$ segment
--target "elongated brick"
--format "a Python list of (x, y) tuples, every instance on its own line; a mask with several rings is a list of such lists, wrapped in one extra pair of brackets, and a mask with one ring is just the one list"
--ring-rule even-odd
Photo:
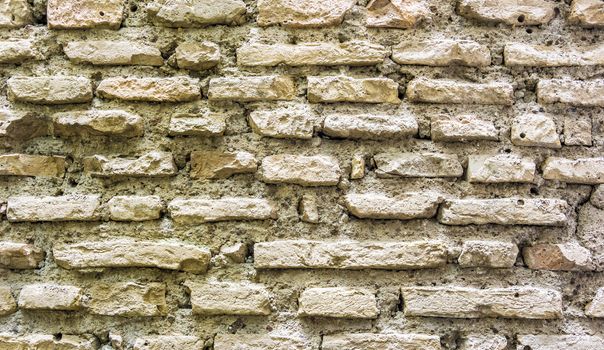
[(330, 114), (324, 119), (322, 131), (325, 134), (332, 137), (358, 139), (374, 139), (378, 140), (390, 138), (398, 138), (416, 135), (418, 131), (418, 124), (415, 118), (410, 115), (388, 115), (366, 114)]
[(509, 242), (487, 241), (467, 241), (463, 244), (461, 253), (458, 259), (459, 265), (463, 267), (478, 267), (501, 268), (509, 268), (514, 266), (519, 252), (517, 245)]
[(389, 349), (428, 350), (441, 350), (440, 339), (437, 335), (431, 335), (407, 333), (345, 333), (341, 334), (325, 335), (321, 344), (322, 350), (332, 350), (351, 349), (366, 350)]
[(482, 45), (474, 41), (468, 40), (428, 40), (430, 41), (408, 42), (404, 42), (393, 48), (392, 59), (395, 62), (404, 65), (414, 65), (443, 66), (456, 65), (480, 67), (490, 65), (491, 61), (491, 55), (488, 47)]
[(437, 193), (424, 192), (422, 193), (408, 193), (394, 197), (378, 193), (352, 194), (345, 195), (345, 205), (352, 215), (359, 218), (376, 219), (397, 219), (404, 220), (424, 218), (430, 218), (435, 216), (439, 205), (443, 201), (443, 197)]
[(220, 1), (208, 0), (156, 0), (149, 5), (148, 10), (153, 22), (161, 26), (179, 28), (177, 27), (189, 28), (204, 27), (212, 25), (237, 25), (245, 23), (246, 7), (244, 2), (240, 0), (224, 0)]
[(77, 310), (82, 308), (81, 300), (83, 296), (82, 288), (68, 285), (63, 285), (44, 283), (39, 284), (33, 284), (24, 286), (21, 290), (19, 295), (18, 302), (19, 308), (23, 309), (38, 310), (61, 310), (66, 311)]
[(303, 28), (326, 27), (338, 25), (343, 21), (345, 15), (355, 4), (355, 0), (333, 0), (327, 3), (319, 0), (301, 0), (293, 2), (288, 0), (259, 0), (257, 5), (258, 9), (258, 15), (257, 22), (259, 26), (281, 25), (286, 27), (299, 28)]
[(522, 349), (530, 348), (532, 350), (569, 350), (604, 349), (604, 338), (598, 336), (582, 335), (521, 335), (517, 335), (518, 347)]
[(298, 316), (312, 316), (319, 317), (372, 319), (377, 318), (378, 314), (377, 303), (374, 291), (365, 289), (341, 287), (330, 287), (326, 288), (306, 288), (300, 295), (298, 302)]
[(83, 160), (84, 168), (84, 172), (88, 173), (94, 176), (104, 177), (119, 176), (142, 177), (157, 177), (172, 176), (176, 174), (178, 170), (174, 162), (172, 154), (168, 152), (151, 151), (135, 159), (121, 158), (108, 158), (104, 156), (97, 155), (92, 157), (88, 157)]
[(263, 220), (276, 218), (277, 212), (275, 207), (268, 200), (257, 198), (235, 197), (225, 197), (220, 199), (192, 198), (176, 198), (169, 203), (168, 209), (172, 218), (177, 222), (189, 224), (222, 221), (245, 220)]
[[(37, 49), (33, 40), (13, 40), (6, 41), (0, 41), (0, 64), (13, 64), (17, 63), (19, 64), (28, 61), (44, 59), (44, 56)], [(2, 21), (0, 13), (0, 22)]]
[(206, 272), (211, 255), (209, 249), (188, 244), (168, 242), (140, 241), (125, 240), (117, 240), (57, 245), (53, 249), (55, 261), (59, 266), (68, 269), (120, 268), (131, 267), (152, 267), (169, 270), (178, 270), (195, 273)]
[(237, 101), (244, 102), (265, 101), (294, 100), (296, 92), (294, 80), (288, 76), (256, 76), (254, 77), (226, 77), (214, 78), (210, 80), (208, 96), (209, 100), (218, 101)]
[(383, 46), (369, 42), (361, 41), (351, 41), (343, 43), (302, 43), (294, 45), (288, 44), (275, 44), (271, 45), (263, 44), (249, 44), (242, 47), (237, 50), (237, 61), (239, 65), (248, 66), (276, 66), (280, 64), (284, 64), (290, 66), (298, 66), (313, 65), (324, 66), (347, 65), (353, 66), (374, 65), (382, 62), (388, 52)]
[(312, 103), (358, 102), (361, 103), (387, 103), (396, 104), (400, 103), (398, 95), (398, 83), (390, 79), (384, 78), (354, 78), (346, 76), (327, 76), (325, 77), (311, 76), (308, 79), (308, 101)]
[(84, 335), (79, 336), (66, 334), (63, 335), (59, 338), (52, 334), (38, 334), (34, 333), (23, 336), (15, 336), (7, 334), (0, 335), (0, 348), (7, 349), (54, 349), (77, 350), (95, 350), (98, 348), (98, 344), (94, 336)]
[(93, 28), (106, 29), (119, 29), (123, 18), (125, 0), (48, 0), (47, 9), (47, 17), (48, 27), (52, 29), (89, 29)]
[(168, 349), (191, 350), (196, 350), (204, 347), (204, 341), (198, 337), (187, 335), (155, 335), (136, 338), (132, 345), (132, 350), (153, 350)]
[(109, 210), (109, 216), (111, 220), (118, 221), (138, 221), (155, 220), (160, 218), (162, 209), (164, 209), (164, 204), (159, 196), (114, 196), (106, 203)]
[(569, 22), (575, 24), (585, 27), (604, 27), (604, 4), (599, 0), (573, 0), (571, 5), (570, 12), (568, 19)]
[(33, 24), (33, 14), (31, 6), (27, 0), (9, 0), (7, 1), (3, 1), (2, 6), (0, 6), (0, 28), (19, 28), (29, 24)]
[(250, 126), (254, 132), (263, 136), (278, 138), (285, 138), (308, 139), (312, 138), (314, 130), (314, 126), (318, 118), (310, 108), (306, 105), (295, 105), (286, 107), (267, 110), (260, 110), (252, 111), (248, 118)]
[(0, 175), (24, 176), (45, 177), (61, 177), (64, 175), (67, 164), (65, 158), (60, 156), (48, 156), (19, 154), (5, 154), (0, 156)]
[(604, 64), (604, 44), (590, 48), (577, 48), (571, 49), (540, 45), (532, 45), (520, 43), (514, 43), (505, 45), (504, 53), (505, 65), (510, 66), (554, 67), (563, 66), (585, 66), (600, 65)]
[(562, 294), (554, 290), (532, 287), (518, 287), (483, 289), (447, 286), (445, 287), (414, 287), (402, 288), (402, 296), (404, 304), (404, 315), (410, 317), (414, 316), (431, 317), (466, 318), (498, 317), (507, 318), (534, 319), (556, 319), (562, 317)]
[(66, 137), (75, 136), (85, 137), (90, 135), (101, 136), (106, 136), (135, 137), (143, 135), (144, 123), (141, 117), (122, 110), (89, 110), (85, 111), (77, 111), (56, 113), (52, 116), (53, 122), (53, 129), (54, 135)]
[(270, 350), (283, 349), (292, 350), (307, 350), (313, 348), (309, 341), (298, 336), (280, 333), (276, 334), (243, 334), (239, 332), (236, 334), (217, 334), (214, 339), (214, 350)]
[(513, 225), (531, 225), (562, 226), (567, 223), (567, 219), (566, 212), (568, 208), (568, 202), (558, 199), (537, 199), (503, 198), (501, 199), (470, 199), (448, 200), (441, 207), (439, 213), (438, 218), (441, 223), (449, 225), (490, 224)]
[(537, 93), (538, 101), (543, 104), (562, 103), (576, 106), (599, 107), (604, 107), (604, 79), (580, 81), (565, 79), (549, 79), (551, 80), (540, 79), (537, 85)]
[(292, 240), (290, 241), (277, 241), (257, 243), (254, 246), (254, 264), (256, 268), (278, 269), (299, 268), (312, 269), (316, 268), (337, 269), (394, 269), (399, 270), (443, 267), (447, 261), (447, 246), (441, 241), (393, 242), (365, 241), (335, 241), (331, 242), (302, 240)]
[(160, 50), (155, 47), (137, 42), (131, 41), (120, 41), (98, 40), (96, 41), (73, 41), (66, 44), (63, 48), (63, 50), (72, 63), (87, 63), (95, 65), (138, 65), (159, 66), (163, 65), (163, 59)]
[(7, 82), (7, 92), (8, 96), (12, 101), (39, 104), (45, 104), (54, 105), (90, 102), (93, 98), (92, 91), (92, 83), (90, 79), (83, 77), (68, 76), (36, 77), (26, 77), (19, 76), (11, 77)]
[(96, 283), (86, 290), (86, 295), (89, 297), (84, 304), (88, 312), (95, 315), (100, 315), (130, 317), (146, 317), (165, 316), (168, 310), (165, 297), (166, 289), (164, 283), (151, 283), (145, 284), (133, 282), (120, 282), (118, 283)]
[(256, 172), (257, 166), (257, 161), (254, 155), (248, 152), (241, 151), (235, 152), (207, 151), (195, 151), (191, 153), (191, 164), (190, 177), (196, 179), (214, 179), (227, 178), (235, 174), (252, 173)]
[(100, 219), (99, 206), (100, 208), (100, 196), (96, 195), (66, 195), (64, 196), (14, 196), (8, 198), (7, 213), (7, 219), (12, 222), (60, 221), (92, 221)]
[(44, 258), (44, 251), (39, 248), (29, 244), (24, 243), (10, 242), (5, 241), (0, 243), (0, 267), (10, 269), (33, 269), (38, 267)]
[(465, 115), (455, 116), (441, 115), (431, 119), (431, 137), (433, 141), (453, 142), (482, 140), (490, 140), (495, 141), (499, 139), (499, 133), (493, 122), (480, 119), (472, 115)]
[(467, 178), (469, 182), (484, 183), (507, 183), (511, 182), (528, 183), (533, 182), (536, 169), (536, 165), (532, 159), (528, 158), (524, 158), (518, 155), (510, 154), (498, 154), (496, 155), (470, 155), (468, 158)]
[(0, 316), (3, 316), (11, 314), (17, 311), (17, 305), (15, 300), (12, 294), (11, 288), (8, 286), (0, 286)]
[(201, 115), (191, 114), (178, 114), (171, 117), (169, 128), (169, 135), (176, 136), (218, 136), (223, 135), (226, 129), (226, 122), (227, 116), (222, 114), (214, 113), (206, 113)]
[(266, 287), (260, 284), (255, 283), (239, 282), (219, 282), (199, 283), (186, 281), (185, 286), (190, 290), (192, 309), (193, 314), (208, 315), (268, 315), (271, 313), (270, 304), (270, 294)]
[(502, 335), (498, 334), (490, 335), (483, 335), (473, 334), (462, 338), (460, 343), (458, 343), (458, 350), (503, 350), (508, 349), (508, 341), (506, 337)]
[(412, 102), (419, 102), (445, 104), (473, 104), (496, 105), (512, 105), (514, 100), (513, 97), (513, 88), (511, 84), (500, 82), (477, 83), (453, 80), (437, 79), (415, 78), (407, 85), (406, 97)]
[(516, 117), (513, 121), (511, 129), (511, 140), (514, 145), (534, 147), (555, 148), (561, 148), (561, 143), (554, 120), (551, 116), (544, 114), (523, 114)]
[(98, 86), (96, 91), (98, 96), (107, 99), (115, 99), (127, 101), (158, 102), (183, 102), (195, 100), (201, 98), (201, 91), (199, 85), (199, 80), (181, 76), (176, 77), (164, 78), (120, 78), (116, 77), (103, 79)]
[(592, 255), (590, 251), (577, 243), (572, 242), (570, 243), (554, 244), (546, 243), (536, 244), (523, 248), (523, 257), (526, 264), (530, 269), (559, 271), (583, 271), (592, 269)]
[(557, 157), (548, 157), (542, 167), (543, 172), (543, 176), (545, 179), (562, 181), (569, 183), (592, 184), (600, 184), (604, 183), (604, 157), (569, 159)]
[(540, 0), (461, 0), (458, 4), (458, 11), (462, 16), (484, 22), (491, 23), (502, 23), (515, 26), (532, 25), (537, 25), (549, 23), (555, 16), (554, 5), (548, 1)]
[(426, 177), (430, 178), (437, 177), (460, 177), (463, 173), (463, 168), (456, 155), (449, 154), (429, 153), (382, 153), (374, 155), (374, 160), (377, 167), (376, 174), (380, 177)]
[(315, 156), (307, 156), (284, 154), (270, 156), (263, 158), (259, 170), (259, 176), (262, 181), (275, 184), (280, 183), (298, 184), (304, 186), (331, 186), (335, 185), (339, 182), (341, 171), (337, 159), (332, 157), (319, 155)]

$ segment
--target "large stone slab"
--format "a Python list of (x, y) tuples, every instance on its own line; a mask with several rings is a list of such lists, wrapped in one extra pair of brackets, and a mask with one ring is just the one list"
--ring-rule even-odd
[(239, 25), (245, 23), (246, 7), (245, 3), (240, 0), (223, 0), (219, 1), (209, 0), (157, 0), (148, 6), (147, 10), (153, 22), (159, 25), (167, 27), (181, 27), (185, 28), (196, 27), (204, 27), (212, 25)]
[(532, 45), (520, 43), (514, 43), (505, 45), (504, 52), (505, 66), (551, 67), (568, 66), (583, 66), (604, 65), (604, 45), (586, 48), (575, 48), (563, 49), (555, 46), (537, 45)]
[(440, 339), (437, 335), (432, 335), (405, 333), (344, 333), (340, 334), (325, 335), (321, 344), (321, 349), (326, 350), (356, 349), (361, 350), (396, 349), (421, 350), (441, 350)]
[(325, 117), (322, 130), (325, 135), (337, 138), (366, 139), (372, 139), (377, 140), (393, 138), (400, 138), (412, 136), (417, 134), (419, 129), (417, 121), (413, 116), (406, 114), (401, 115), (373, 114), (330, 114)]
[(308, 101), (312, 103), (326, 103), (345, 102), (368, 103), (389, 103), (396, 104), (401, 103), (398, 94), (398, 83), (390, 79), (384, 78), (356, 78), (345, 76), (308, 76)]
[(0, 156), (0, 175), (19, 176), (48, 177), (63, 177), (67, 165), (65, 157), (59, 156), (48, 156), (21, 154), (5, 154)]
[(265, 101), (294, 100), (296, 93), (296, 87), (293, 78), (286, 76), (276, 76), (227, 77), (211, 78), (209, 85), (208, 98), (212, 101), (235, 101), (244, 102)]
[(543, 104), (562, 103), (576, 106), (599, 107), (604, 107), (604, 79), (589, 80), (581, 81), (565, 79), (540, 79), (537, 85), (537, 92), (538, 102)]
[(250, 126), (254, 132), (263, 136), (277, 138), (285, 138), (308, 139), (312, 138), (316, 122), (319, 118), (314, 113), (307, 105), (295, 105), (273, 109), (251, 111), (248, 119)]
[(536, 163), (530, 158), (525, 158), (518, 155), (505, 153), (494, 155), (470, 155), (468, 158), (467, 179), (469, 182), (482, 183), (529, 183), (533, 182), (536, 169)]
[(83, 296), (81, 288), (73, 286), (44, 283), (34, 284), (26, 285), (21, 289), (18, 300), (18, 304), (20, 309), (41, 310), (58, 310), (67, 311), (78, 310), (82, 308), (81, 300)]
[(442, 115), (431, 118), (431, 138), (433, 141), (452, 142), (458, 142), (484, 140), (495, 141), (499, 139), (499, 133), (493, 122), (480, 119), (472, 115), (465, 114), (457, 116)]
[(8, 220), (12, 222), (60, 221), (92, 221), (100, 219), (100, 196), (96, 195), (66, 195), (62, 196), (14, 196), (8, 198), (7, 210), (6, 215)]
[(62, 49), (71, 62), (78, 64), (86, 63), (94, 65), (135, 65), (158, 66), (163, 65), (163, 58), (159, 49), (155, 47), (138, 42), (132, 41), (120, 41), (97, 40), (93, 41), (76, 41), (68, 42)]
[(415, 65), (442, 66), (457, 65), (478, 67), (489, 66), (491, 62), (491, 55), (488, 47), (471, 40), (454, 40), (446, 39), (444, 40), (414, 41), (404, 42), (393, 48), (392, 59), (395, 62), (404, 65)]
[(374, 160), (377, 168), (375, 173), (380, 177), (426, 177), (430, 178), (439, 177), (459, 177), (463, 175), (463, 168), (457, 156), (452, 154), (426, 153), (382, 153), (374, 155)]
[(259, 26), (281, 25), (282, 26), (296, 28), (311, 28), (335, 26), (342, 23), (345, 15), (353, 6), (357, 2), (354, 0), (333, 0), (329, 2), (318, 0), (300, 0), (296, 1), (284, 0), (259, 0), (257, 4), (258, 12), (257, 22)]
[(98, 86), (96, 92), (99, 97), (109, 99), (115, 99), (127, 101), (158, 102), (183, 102), (195, 100), (201, 98), (201, 92), (198, 79), (194, 79), (182, 76), (177, 77), (163, 78), (120, 78), (116, 77), (103, 79)]
[(276, 208), (268, 200), (257, 198), (235, 197), (227, 197), (219, 199), (193, 198), (176, 198), (169, 203), (168, 209), (172, 218), (177, 222), (185, 224), (190, 224), (222, 221), (245, 220), (263, 220), (276, 218), (277, 214)]
[(341, 171), (337, 159), (330, 156), (317, 155), (315, 156), (306, 156), (298, 155), (282, 154), (270, 156), (263, 158), (259, 170), (259, 178), (265, 182), (275, 184), (283, 183), (294, 184), (305, 186), (330, 186), (337, 185), (340, 179)]
[(439, 204), (443, 201), (443, 197), (437, 193), (424, 192), (422, 193), (408, 193), (393, 197), (378, 193), (348, 194), (345, 197), (345, 204), (349, 212), (356, 217), (360, 218), (375, 219), (396, 219), (405, 220), (435, 217)]
[(162, 177), (175, 175), (178, 171), (171, 153), (167, 152), (151, 151), (137, 158), (132, 159), (126, 158), (109, 158), (99, 155), (88, 157), (83, 160), (84, 168), (84, 172), (91, 174), (92, 176), (107, 177), (115, 176), (142, 177)]
[(44, 259), (45, 254), (43, 250), (31, 244), (12, 242), (4, 241), (0, 243), (0, 268), (13, 269), (32, 269), (37, 268)]
[(191, 297), (192, 310), (193, 314), (206, 315), (268, 315), (271, 313), (270, 302), (271, 295), (267, 288), (260, 284), (245, 282), (217, 282), (199, 283), (186, 280), (185, 285), (189, 290)]
[(502, 23), (515, 26), (534, 25), (539, 25), (549, 23), (555, 16), (554, 5), (550, 2), (543, 0), (461, 0), (458, 4), (457, 10), (459, 14), (465, 17), (479, 21), (489, 23)]
[(119, 29), (123, 18), (125, 0), (48, 0), (46, 14), (49, 29)]
[(496, 105), (512, 105), (514, 100), (512, 84), (500, 82), (477, 83), (454, 80), (436, 79), (429, 79), (421, 77), (414, 79), (408, 83), (406, 93), (407, 98), (412, 102), (419, 102), (443, 104), (473, 104)]
[(88, 110), (86, 111), (76, 111), (55, 113), (52, 117), (53, 121), (53, 133), (57, 136), (68, 137), (81, 136), (79, 137), (94, 136), (106, 136), (135, 137), (142, 136), (144, 131), (144, 124), (143, 120), (140, 116), (121, 110)]
[(329, 287), (327, 288), (306, 288), (300, 295), (298, 301), (298, 316), (304, 316), (359, 319), (375, 319), (378, 315), (377, 301), (373, 291), (365, 289), (341, 287)]
[(90, 102), (93, 98), (92, 89), (92, 83), (90, 79), (84, 77), (68, 76), (22, 77), (24, 76), (15, 76), (7, 79), (7, 93), (10, 100), (17, 102), (54, 105)]
[(568, 159), (559, 157), (548, 157), (542, 167), (543, 174), (543, 178), (550, 180), (555, 180), (569, 183), (590, 184), (604, 184), (604, 157)]
[(133, 282), (122, 282), (118, 283), (96, 283), (86, 290), (89, 297), (84, 304), (88, 312), (97, 315), (131, 317), (147, 317), (166, 316), (168, 309), (165, 298), (166, 290), (164, 283), (152, 283), (144, 284)]

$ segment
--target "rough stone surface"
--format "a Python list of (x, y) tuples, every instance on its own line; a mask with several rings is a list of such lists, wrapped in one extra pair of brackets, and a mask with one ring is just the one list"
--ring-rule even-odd
[(348, 333), (346, 334), (325, 335), (321, 347), (325, 350), (352, 349), (364, 349), (368, 350), (387, 349), (392, 348), (397, 349), (422, 350), (441, 350), (440, 340), (439, 336), (407, 333), (386, 333), (382, 334), (366, 333)]
[(306, 340), (297, 336), (292, 336), (288, 334), (282, 334), (278, 333), (273, 335), (255, 334), (228, 334), (217, 334), (214, 340), (214, 349), (219, 350), (238, 350), (242, 349), (257, 350), (274, 350), (284, 348), (294, 350), (304, 350), (309, 348), (310, 346)]
[(100, 208), (100, 197), (96, 195), (67, 195), (63, 196), (44, 196), (40, 197), (32, 196), (16, 196), (8, 198), (8, 202), (6, 215), (8, 220), (12, 222), (61, 221), (83, 221), (98, 220), (100, 217), (99, 206)]
[(95, 284), (86, 291), (87, 299), (85, 306), (91, 314), (112, 316), (133, 317), (143, 317), (162, 316), (167, 314), (167, 307), (165, 295), (166, 289), (164, 283), (154, 283), (144, 284), (133, 282), (123, 282), (119, 283), (99, 283)]
[(513, 122), (511, 129), (511, 140), (513, 144), (521, 146), (552, 148), (561, 148), (561, 144), (556, 125), (550, 116), (543, 114), (523, 114), (516, 117)]
[(217, 66), (220, 62), (221, 58), (220, 47), (216, 44), (212, 42), (203, 42), (199, 43), (191, 42), (186, 42), (179, 45), (176, 49), (172, 58), (177, 66), (182, 69), (197, 70), (206, 70)]
[(604, 185), (598, 185), (591, 194), (590, 201), (592, 205), (600, 209), (604, 209)]
[(149, 4), (148, 11), (154, 22), (159, 25), (167, 27), (189, 28), (192, 27), (204, 27), (212, 25), (239, 25), (245, 23), (246, 8), (245, 3), (240, 0), (225, 0), (217, 2), (212, 0), (158, 0)]
[(463, 168), (456, 155), (431, 153), (382, 153), (374, 155), (374, 160), (377, 167), (376, 174), (381, 177), (426, 177), (430, 178), (435, 177), (460, 177), (463, 173)]
[(123, 158), (109, 158), (98, 155), (84, 159), (84, 171), (94, 176), (107, 177), (113, 176), (152, 177), (171, 176), (176, 174), (177, 170), (172, 154), (165, 152), (153, 151), (139, 157), (133, 159)]
[(127, 41), (116, 41), (101, 40), (97, 41), (75, 41), (67, 43), (63, 49), (68, 58), (74, 63), (80, 64), (85, 63), (95, 65), (136, 65), (159, 66), (163, 65), (163, 60), (160, 50), (152, 46), (137, 42)]
[(459, 265), (463, 267), (478, 267), (501, 268), (508, 268), (513, 267), (516, 261), (519, 251), (518, 247), (513, 243), (493, 241), (465, 241), (463, 245), (461, 253), (458, 259)]
[(8, 315), (14, 313), (17, 309), (17, 305), (11, 291), (11, 288), (6, 286), (0, 286), (0, 316)]
[(192, 313), (202, 315), (268, 315), (271, 313), (270, 304), (270, 293), (263, 285), (251, 283), (213, 282), (202, 284), (188, 281), (184, 284), (189, 290), (191, 295)]
[(159, 335), (154, 336), (148, 336), (137, 338), (132, 345), (132, 350), (166, 350), (170, 349), (193, 350), (203, 348), (203, 340), (195, 336), (179, 335)]
[(298, 207), (299, 212), (301, 220), (305, 222), (314, 223), (319, 223), (319, 216), (318, 205), (316, 196), (310, 195), (304, 195), (300, 201)]
[(439, 205), (443, 201), (443, 197), (436, 193), (407, 193), (396, 197), (392, 197), (379, 193), (349, 194), (345, 196), (345, 204), (350, 213), (356, 217), (360, 218), (377, 219), (397, 219), (404, 220), (422, 218), (430, 218), (435, 216)]
[(540, 0), (461, 0), (458, 5), (458, 11), (462, 16), (482, 22), (493, 23), (502, 23), (515, 26), (532, 25), (539, 25), (549, 23), (555, 16), (554, 5), (548, 1)]
[(573, 0), (568, 18), (569, 22), (585, 27), (604, 27), (604, 6), (600, 0)]
[(547, 80), (541, 79), (537, 85), (537, 95), (539, 103), (545, 104), (560, 103), (576, 106), (585, 106), (604, 107), (604, 80), (592, 80), (578, 81), (566, 79), (553, 79)]
[(576, 335), (518, 335), (518, 345), (520, 348), (524, 348), (528, 347), (533, 350), (572, 350), (595, 349), (604, 348), (604, 339), (598, 336)]
[(569, 159), (557, 157), (548, 157), (542, 167), (543, 172), (543, 176), (545, 179), (562, 181), (569, 183), (592, 184), (599, 184), (604, 183), (604, 157), (592, 158), (587, 158)]
[(11, 77), (7, 82), (7, 92), (10, 100), (17, 102), (54, 105), (80, 103), (85, 103), (92, 100), (92, 84), (90, 79), (84, 77), (66, 76), (40, 77), (24, 77), (19, 76)]
[(109, 216), (111, 220), (118, 221), (140, 221), (155, 220), (160, 218), (161, 212), (164, 208), (163, 200), (158, 196), (114, 196), (107, 202), (107, 206), (109, 209)]
[(427, 317), (468, 318), (494, 317), (530, 319), (556, 319), (562, 317), (562, 295), (559, 291), (532, 287), (518, 287), (483, 289), (456, 287), (416, 287), (402, 288), (402, 297), (405, 304), (404, 312), (406, 317), (414, 317), (418, 316)]
[(564, 144), (570, 146), (592, 146), (592, 120), (589, 118), (566, 118), (564, 121)]
[[(38, 60), (43, 60), (44, 56), (39, 52), (33, 40), (10, 40), (8, 41), (0, 41), (0, 64), (19, 64), (27, 61)], [(1, 23), (1, 16), (0, 21)]]
[(366, 169), (366, 163), (365, 158), (363, 155), (357, 154), (355, 155), (354, 155), (351, 161), (351, 166), (350, 179), (352, 180), (356, 180), (364, 178)]
[(585, 314), (590, 317), (599, 318), (604, 318), (604, 288), (599, 288), (596, 293), (592, 300), (588, 303), (585, 309)]
[(354, 78), (346, 76), (334, 76), (320, 77), (312, 76), (308, 78), (308, 100), (312, 103), (358, 102), (367, 103), (387, 103), (398, 104), (400, 101), (398, 95), (398, 83), (386, 78)]
[(324, 119), (322, 131), (329, 136), (337, 138), (366, 139), (372, 139), (379, 140), (391, 138), (401, 138), (416, 135), (418, 131), (418, 124), (415, 118), (410, 115), (400, 115), (400, 116), (365, 114), (356, 115), (336, 114), (330, 114)]
[(291, 106), (267, 110), (258, 110), (251, 112), (248, 118), (250, 126), (255, 133), (268, 137), (279, 138), (312, 139), (317, 118), (311, 109), (303, 105), (294, 105)]
[(519, 43), (506, 44), (504, 51), (505, 63), (508, 66), (554, 67), (563, 66), (585, 66), (600, 65), (604, 64), (604, 45), (600, 45), (592, 48), (581, 48), (564, 50), (560, 48), (556, 47), (541, 45), (531, 45)]
[(38, 267), (44, 258), (44, 251), (32, 245), (23, 243), (9, 242), (3, 241), (5, 242), (0, 242), (0, 267), (8, 269), (33, 269)]
[(376, 298), (374, 292), (366, 289), (357, 289), (341, 287), (333, 287), (331, 288), (309, 288), (304, 290), (300, 295), (298, 302), (298, 315), (304, 317), (312, 316), (316, 317), (373, 319), (377, 317), (378, 313)]
[(169, 133), (172, 136), (219, 136), (223, 135), (226, 129), (226, 117), (223, 115), (212, 113), (205, 114), (207, 115), (181, 114), (172, 116), (170, 120)]
[(0, 140), (4, 139), (13, 140), (21, 140), (26, 141), (35, 138), (49, 135), (49, 123), (44, 117), (37, 114), (30, 113), (22, 114), (18, 114), (6, 109), (0, 109)]
[(257, 198), (231, 197), (217, 199), (195, 198), (183, 199), (185, 198), (176, 198), (169, 203), (168, 208), (171, 216), (175, 221), (186, 224), (191, 224), (209, 222), (239, 220), (263, 220), (275, 218), (277, 214), (276, 209), (268, 200)]
[(254, 173), (257, 168), (257, 161), (253, 154), (241, 151), (237, 152), (203, 151), (191, 152), (191, 168), (190, 177), (196, 179), (214, 179), (227, 178), (235, 174), (250, 173)]
[(416, 78), (407, 85), (406, 95), (411, 102), (461, 104), (511, 105), (513, 102), (513, 88), (510, 84), (501, 82), (479, 83), (474, 83), (462, 81), (437, 79)]
[(52, 29), (119, 29), (123, 18), (123, 12), (125, 4), (125, 0), (48, 0), (47, 11), (48, 27)]
[(373, 241), (369, 242), (345, 241), (330, 242), (320, 241), (297, 240), (299, 241), (278, 241), (258, 243), (254, 244), (254, 264), (256, 268), (271, 269), (302, 268), (353, 269), (391, 269), (402, 270), (411, 269), (434, 268), (445, 265), (447, 261), (447, 248), (444, 243), (436, 241), (404, 242), (399, 243), (393, 242), (381, 242)]
[(499, 139), (499, 133), (493, 122), (483, 120), (472, 115), (463, 115), (455, 116), (441, 115), (431, 119), (431, 137), (433, 141), (452, 142), (457, 142), (485, 140), (495, 141)]
[(17, 336), (6, 334), (0, 335), (0, 347), (10, 349), (55, 349), (78, 350), (94, 350), (98, 348), (98, 346), (95, 338), (91, 336), (87, 336), (63, 335), (59, 338), (51, 334), (39, 334), (31, 333), (24, 336)]
[(503, 350), (507, 349), (508, 342), (505, 336), (501, 335), (484, 336), (476, 335), (470, 335), (462, 340), (459, 346), (459, 350)]
[(24, 286), (21, 290), (19, 295), (18, 304), (19, 308), (23, 309), (38, 310), (60, 310), (69, 311), (81, 309), (81, 299), (83, 295), (81, 288), (73, 286), (52, 284), (34, 284)]
[(27, 0), (4, 0), (0, 6), (0, 28), (19, 28), (29, 24), (33, 22), (33, 15), (31, 6)]
[(499, 154), (497, 155), (483, 155), (469, 156), (467, 174), (467, 179), (469, 182), (484, 183), (502, 183), (513, 182), (528, 183), (533, 182), (536, 169), (536, 165), (532, 159), (512, 154)]
[(280, 155), (275, 155), (263, 158), (259, 170), (261, 180), (268, 183), (284, 183), (295, 184), (305, 186), (331, 186), (335, 185), (339, 182), (341, 171), (338, 163), (335, 158), (327, 156), (303, 156), (297, 155), (284, 154)]
[(53, 133), (57, 136), (66, 137), (107, 136), (134, 137), (142, 136), (144, 131), (144, 125), (143, 120), (140, 116), (121, 110), (91, 110), (89, 111), (78, 111), (57, 113), (53, 115)]
[(523, 249), (523, 258), (529, 269), (543, 270), (566, 271), (589, 270), (592, 265), (591, 253), (585, 248), (576, 243), (554, 244), (537, 244)]
[(368, 15), (366, 23), (367, 27), (376, 28), (392, 28), (409, 29), (429, 20), (432, 16), (428, 4), (420, 0), (371, 0), (367, 6)]
[(61, 177), (65, 174), (65, 169), (67, 165), (65, 157), (53, 156), (45, 156), (21, 154), (5, 154), (0, 156), (0, 175), (22, 176), (45, 177)]
[(317, 0), (303, 0), (294, 2), (289, 0), (258, 0), (257, 4), (258, 8), (258, 16), (257, 21), (259, 26), (281, 25), (286, 27), (299, 28), (308, 28), (332, 26), (340, 24), (343, 20), (345, 15), (355, 4), (355, 0), (335, 0), (328, 2)]
[(243, 102), (266, 101), (293, 100), (295, 96), (295, 82), (290, 76), (259, 76), (257, 77), (232, 77), (214, 78), (210, 80), (209, 87), (208, 98), (212, 101), (234, 101)]
[(101, 81), (96, 90), (97, 95), (102, 98), (129, 101), (166, 102), (182, 102), (195, 100), (200, 98), (201, 94), (198, 80), (182, 76), (177, 77), (165, 78), (106, 78)]
[(405, 65), (449, 66), (450, 65), (457, 65), (479, 67), (491, 65), (491, 55), (488, 47), (481, 45), (475, 41), (465, 40), (444, 40), (436, 41), (432, 41), (407, 42), (393, 48), (392, 59), (394, 62)]

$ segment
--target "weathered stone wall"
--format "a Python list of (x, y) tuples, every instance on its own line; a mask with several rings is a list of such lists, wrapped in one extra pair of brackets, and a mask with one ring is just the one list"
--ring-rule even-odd
[(0, 349), (138, 350), (199, 349), (233, 350), (322, 349), (512, 350), (604, 349), (604, 194), (604, 1), (598, 0), (0, 0), (0, 217)]

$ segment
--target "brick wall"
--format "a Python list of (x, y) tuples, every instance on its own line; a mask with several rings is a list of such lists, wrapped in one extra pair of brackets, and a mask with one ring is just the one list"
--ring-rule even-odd
[(604, 1), (592, 0), (0, 0), (0, 32), (0, 349), (121, 350), (303, 350), (377, 349), (450, 350), (604, 350), (604, 193)]

